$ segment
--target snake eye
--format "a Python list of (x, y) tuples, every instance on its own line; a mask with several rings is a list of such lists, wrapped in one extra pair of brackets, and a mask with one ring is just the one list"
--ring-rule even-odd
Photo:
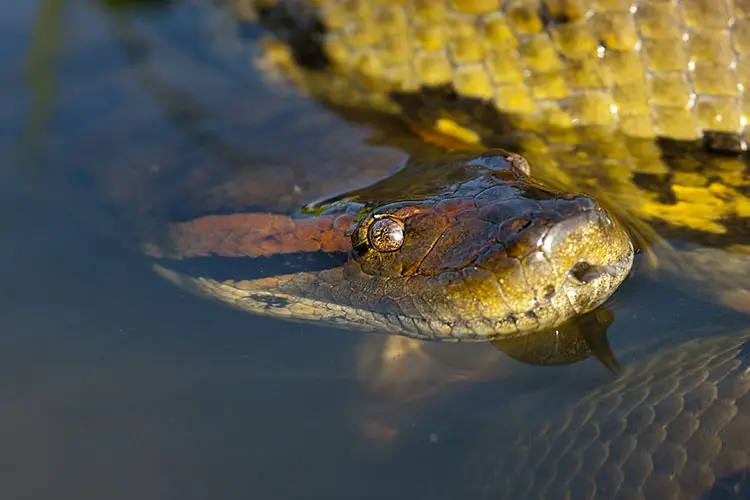
[(402, 247), (404, 238), (404, 227), (401, 221), (391, 217), (379, 217), (370, 226), (368, 230), (368, 240), (373, 249), (382, 253), (397, 251)]

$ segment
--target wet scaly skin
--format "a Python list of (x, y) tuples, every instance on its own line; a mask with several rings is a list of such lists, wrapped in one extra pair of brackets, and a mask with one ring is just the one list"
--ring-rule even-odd
[(457, 141), (476, 148), (503, 147), (523, 155), (534, 167), (534, 177), (565, 191), (587, 193), (608, 206), (633, 230), (657, 280), (678, 283), (681, 289), (734, 310), (749, 313), (750, 179), (748, 172), (748, 99), (750, 54), (750, 10), (741, 2), (699, 0), (600, 2), (589, 0), (569, 2), (521, 0), (512, 2), (427, 0), (370, 3), (357, 0), (236, 0), (237, 15), (270, 28), (257, 62), (259, 69), (285, 79), (332, 110), (370, 110), (398, 117), (431, 142), (438, 134), (452, 139), (436, 141), (450, 148)]
[(349, 328), (441, 340), (484, 340), (498, 336), (515, 336), (554, 328), (598, 306), (612, 294), (627, 276), (633, 263), (633, 246), (625, 230), (597, 203), (587, 196), (559, 193), (529, 178), (527, 163), (517, 155), (497, 150), (485, 154), (445, 162), (435, 177), (422, 177), (416, 186), (408, 184), (408, 172), (360, 190), (308, 208), (317, 212), (313, 217), (289, 218), (278, 216), (275, 223), (261, 231), (256, 222), (270, 216), (265, 213), (210, 217), (177, 225), (172, 229), (169, 256), (183, 258), (217, 255), (228, 258), (298, 253), (347, 255), (336, 266), (260, 278), (220, 280), (199, 272), (193, 276), (161, 270), (173, 279), (248, 311), (302, 321), (322, 321)]

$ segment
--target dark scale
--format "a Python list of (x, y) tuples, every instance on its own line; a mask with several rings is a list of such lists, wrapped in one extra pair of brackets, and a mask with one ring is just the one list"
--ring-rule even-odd
[(266, 308), (277, 309), (281, 309), (285, 308), (289, 306), (289, 300), (281, 297), (265, 295), (250, 295), (249, 298), (254, 301), (265, 304)]
[(543, 24), (545, 30), (549, 29), (551, 25), (560, 24), (566, 24), (572, 21), (572, 20), (567, 14), (563, 13), (555, 13), (551, 12), (548, 5), (546, 1), (541, 1), (539, 9), (539, 14)]
[(748, 144), (741, 135), (721, 132), (706, 132), (704, 135), (704, 140), (707, 148), (714, 152), (722, 154), (732, 154), (741, 153), (748, 150)]
[(298, 12), (290, 13), (285, 2), (274, 6), (259, 7), (257, 12), (260, 21), (284, 39), (291, 48), (295, 60), (301, 67), (312, 70), (324, 70), (329, 66), (330, 62), (322, 47), (321, 41), (325, 32), (325, 27), (314, 10), (308, 8), (303, 16)]
[(671, 174), (634, 173), (632, 179), (637, 186), (643, 189), (657, 194), (657, 200), (661, 203), (671, 205), (675, 204), (677, 200), (671, 186), (671, 182), (672, 178)]
[(492, 148), (503, 148), (509, 151), (519, 151), (520, 147), (517, 140), (518, 131), (511, 126), (506, 115), (495, 108), (492, 103), (479, 99), (460, 96), (450, 84), (437, 87), (423, 87), (417, 92), (393, 92), (389, 95), (393, 101), (400, 105), (405, 115), (412, 120), (418, 123), (434, 123), (437, 119), (449, 117), (460, 125), (466, 125), (479, 134), (485, 146)]

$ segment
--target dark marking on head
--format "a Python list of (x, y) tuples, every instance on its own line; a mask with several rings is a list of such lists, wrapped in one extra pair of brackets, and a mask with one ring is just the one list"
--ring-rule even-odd
[(360, 257), (364, 255), (370, 248), (366, 240), (363, 240), (362, 242), (352, 247), (352, 251), (355, 256)]

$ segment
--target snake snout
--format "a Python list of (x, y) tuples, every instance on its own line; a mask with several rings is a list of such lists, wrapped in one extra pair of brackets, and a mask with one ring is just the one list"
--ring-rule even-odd
[(619, 223), (609, 212), (593, 199), (577, 195), (575, 199), (566, 200), (566, 204), (563, 208), (564, 216), (563, 220), (551, 226), (541, 240), (539, 248), (554, 270), (554, 275), (562, 281), (561, 289), (577, 313), (586, 312), (598, 306), (615, 291), (628, 275), (632, 266), (634, 251), (632, 243), (627, 233)]
[[(497, 223), (494, 235), (495, 244), (475, 262), (479, 269), (471, 272), (471, 279), (481, 280), (487, 271), (494, 275), (502, 300), (502, 307), (496, 308), (501, 319), (496, 323), (496, 333), (517, 335), (529, 332), (556, 328), (578, 315), (591, 311), (611, 296), (628, 275), (632, 266), (634, 251), (630, 238), (617, 219), (593, 199), (582, 195), (561, 195), (554, 198), (527, 203), (511, 217)], [(492, 304), (492, 297), (483, 289), (484, 304)], [(485, 316), (491, 316), (494, 312), (491, 307), (485, 306)], [(515, 208), (522, 206), (516, 201)]]

